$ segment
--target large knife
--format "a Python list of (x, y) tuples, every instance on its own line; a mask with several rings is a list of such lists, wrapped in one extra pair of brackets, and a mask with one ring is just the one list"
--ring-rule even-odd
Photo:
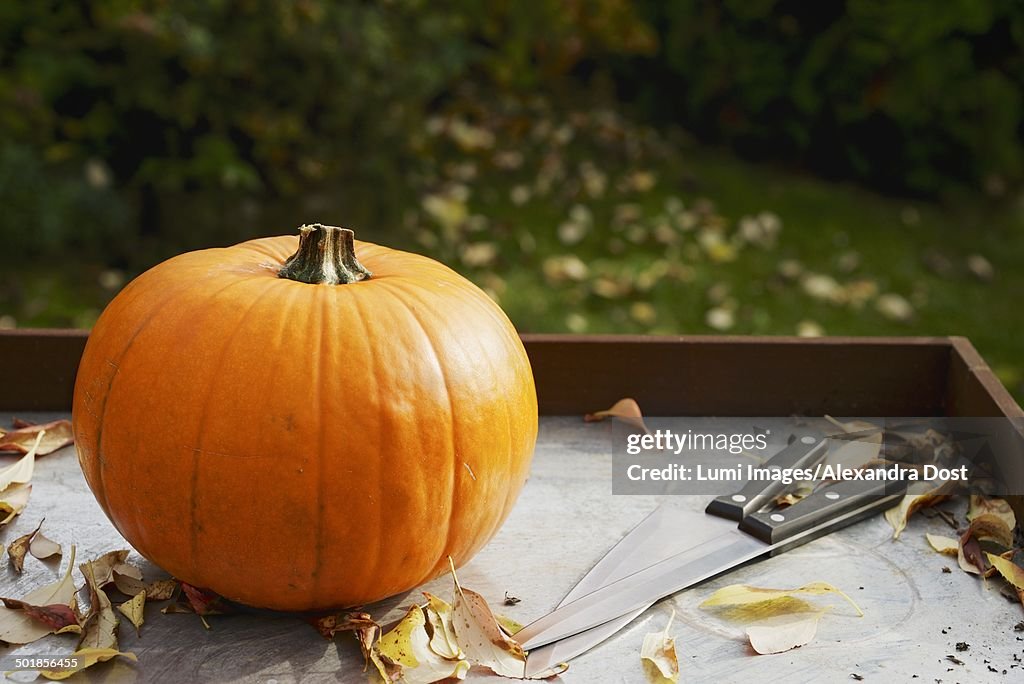
[[(621, 540), (564, 596), (558, 607), (565, 605), (610, 583), (624, 578), (650, 565), (707, 542), (721, 531), (713, 524), (694, 528), (692, 518), (665, 505), (653, 511)], [(645, 611), (649, 604), (580, 633), (530, 651), (527, 660), (525, 676), (533, 677), (575, 657), (607, 639)], [(734, 526), (745, 516), (762, 508), (786, 489), (782, 478), (763, 481), (750, 481), (735, 494), (716, 497), (707, 508), (707, 513), (733, 521), (725, 526)], [(823, 459), (827, 451), (827, 442), (817, 432), (802, 432), (792, 435), (787, 445), (760, 466), (766, 470), (811, 468)], [(525, 632), (520, 631), (516, 636), (520, 638)]]
[(672, 511), (672, 525), (699, 540), (691, 547), (564, 604), (549, 614), (532, 623), (515, 635), (525, 649), (530, 650), (576, 635), (647, 607), (659, 599), (728, 571), (748, 562), (784, 551), (857, 521), (883, 508), (893, 505), (906, 491), (906, 483), (901, 481), (857, 479), (838, 482), (816, 492), (784, 510), (753, 513), (743, 518), (738, 527), (724, 519), (693, 512)]

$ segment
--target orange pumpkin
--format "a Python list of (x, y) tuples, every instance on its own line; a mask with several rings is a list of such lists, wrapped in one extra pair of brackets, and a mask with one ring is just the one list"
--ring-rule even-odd
[(482, 291), (448, 268), (425, 257), (353, 240), (351, 230), (316, 225), (300, 229), (301, 236), (258, 239), (227, 248), (186, 253), (156, 266), (133, 281), (108, 306), (91, 333), (77, 376), (73, 408), (74, 430), (81, 466), (95, 497), (117, 529), (142, 554), (178, 578), (248, 605), (286, 610), (324, 609), (365, 604), (412, 588), (446, 571), (448, 556), (463, 564), (497, 532), (526, 480), (537, 433), (537, 402), (530, 364), (512, 323)]

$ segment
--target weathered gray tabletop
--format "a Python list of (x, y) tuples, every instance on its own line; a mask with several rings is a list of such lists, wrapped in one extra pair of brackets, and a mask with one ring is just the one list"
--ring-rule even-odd
[[(646, 682), (638, 653), (645, 633), (662, 630), (673, 608), (676, 614), (674, 630), (681, 667), (680, 681), (851, 681), (853, 673), (869, 681), (974, 682), (1023, 680), (1024, 634), (1013, 630), (1024, 614), (989, 584), (961, 572), (953, 559), (936, 554), (925, 542), (925, 531), (952, 535), (942, 520), (916, 517), (900, 540), (893, 543), (888, 523), (878, 517), (662, 601), (609, 641), (574, 661), (561, 679), (567, 682)], [(460, 582), (484, 595), (499, 611), (524, 624), (546, 613), (606, 550), (658, 503), (658, 496), (612, 496), (610, 442), (605, 424), (584, 424), (578, 417), (543, 417), (532, 475), (513, 513), (493, 542), (460, 572)], [(121, 647), (138, 655), (137, 665), (118, 660), (77, 675), (84, 682), (366, 682), (362, 659), (353, 639), (324, 640), (308, 625), (288, 615), (256, 613), (211, 618), (209, 631), (192, 615), (162, 615), (155, 604), (148, 610), (140, 639), (126, 623), (121, 626)], [(866, 613), (860, 618), (844, 601), (823, 600), (832, 608), (819, 625), (817, 637), (805, 647), (768, 657), (750, 651), (742, 627), (697, 607), (716, 588), (738, 582), (773, 587), (794, 587), (814, 581), (826, 581), (849, 593)], [(72, 447), (39, 459), (28, 509), (2, 532), (5, 545), (46, 518), (45, 534), (67, 547), (74, 542), (81, 561), (127, 545), (96, 505), (79, 470)], [(4, 560), (0, 576), (0, 595), (17, 597), (58, 577), (58, 565), (28, 558), (24, 575), (17, 575)], [(76, 640), (70, 635), (52, 636), (21, 648), (0, 650), (0, 655), (70, 653)], [(381, 622), (395, 620), (421, 594), (413, 592), (367, 609)], [(441, 578), (422, 588), (449, 599), (451, 579)], [(148, 579), (165, 575), (135, 553), (129, 559), (143, 567)], [(467, 679), (502, 681), (484, 671), (472, 671)], [(707, 502), (699, 497), (677, 497), (697, 510)], [(501, 606), (506, 591), (522, 599), (518, 606)], [(20, 414), (25, 419), (50, 420), (57, 414)], [(970, 643), (968, 651), (956, 652), (957, 641)], [(946, 660), (953, 653), (963, 665)]]

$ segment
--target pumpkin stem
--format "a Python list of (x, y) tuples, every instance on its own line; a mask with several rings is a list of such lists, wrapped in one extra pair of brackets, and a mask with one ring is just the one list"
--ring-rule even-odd
[(318, 224), (304, 225), (299, 228), (300, 239), (298, 249), (295, 254), (288, 258), (278, 273), (279, 277), (312, 284), (347, 284), (368, 279), (372, 275), (356, 258), (354, 246), (354, 232), (346, 228)]

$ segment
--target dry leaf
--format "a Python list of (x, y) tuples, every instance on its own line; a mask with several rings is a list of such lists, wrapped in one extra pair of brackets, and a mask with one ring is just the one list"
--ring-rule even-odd
[(991, 498), (978, 495), (971, 495), (967, 514), (967, 518), (970, 522), (982, 515), (991, 515), (1000, 518), (1005, 524), (1007, 529), (1012, 531), (1016, 525), (1016, 520), (1015, 515), (1011, 507), (1004, 499), (998, 498)]
[(25, 556), (27, 555), (31, 538), (39, 528), (37, 526), (36, 530), (17, 538), (7, 547), (10, 563), (17, 573), (22, 573)]
[(980, 541), (992, 541), (1005, 548), (1012, 546), (1013, 538), (1012, 530), (1007, 526), (1005, 517), (992, 513), (978, 513), (960, 538), (958, 549), (958, 563), (964, 571), (973, 574), (982, 574), (986, 576), (991, 574), (987, 565), (980, 545)]
[(131, 599), (118, 605), (118, 609), (132, 624), (136, 629), (137, 635), (140, 635), (140, 629), (144, 621), (144, 610), (146, 599), (146, 591), (141, 591)]
[[(4, 607), (0, 609), (0, 640), (12, 644), (23, 644), (32, 642), (51, 633), (50, 629), (23, 612)], [(67, 569), (63, 577), (58, 581), (37, 589), (24, 596), (21, 601), (26, 604), (51, 607), (58, 604), (71, 606), (75, 596), (75, 587), (71, 577), (75, 556), (75, 547), (72, 546)]]
[(30, 483), (34, 469), (34, 461), (39, 444), (45, 434), (40, 433), (36, 437), (33, 445), (22, 458), (4, 469), (0, 470), (0, 496), (13, 484), (20, 484)]
[(426, 628), (426, 618), (422, 609), (414, 605), (393, 629), (380, 637), (376, 649), (386, 660), (401, 667), (401, 681), (411, 684), (428, 684), (451, 678), (463, 679), (470, 668), (470, 663), (466, 660), (453, 660), (440, 656), (431, 649), (429, 637)]
[(940, 486), (934, 490), (921, 494), (905, 495), (897, 506), (886, 510), (885, 517), (894, 530), (892, 539), (898, 539), (901, 533), (905, 529), (910, 518), (915, 512), (923, 508), (933, 506), (950, 498), (948, 494), (942, 493), (943, 487)]
[(74, 439), (71, 422), (65, 419), (43, 424), (25, 426), (6, 433), (0, 436), (0, 451), (27, 453), (35, 447), (37, 456), (46, 455), (73, 443)]
[(496, 619), (499, 625), (507, 635), (513, 636), (518, 632), (522, 630), (523, 626), (522, 624), (506, 616), (500, 614), (496, 614)]
[(814, 638), (818, 624), (825, 611), (810, 614), (779, 616), (748, 627), (746, 632), (752, 648), (759, 654), (772, 654), (787, 651), (807, 644)]
[(437, 654), (445, 658), (458, 659), (466, 657), (459, 646), (452, 621), (452, 606), (445, 601), (427, 592), (423, 592), (429, 602), (423, 607), (426, 618), (433, 630), (430, 640), (430, 647)]
[(959, 540), (943, 536), (926, 533), (926, 538), (931, 547), (936, 551), (943, 554), (955, 556), (958, 554), (959, 544)]
[(57, 604), (42, 606), (36, 606), (16, 599), (0, 598), (6, 608), (10, 609), (19, 610), (50, 628), (51, 633), (57, 634), (69, 632), (79, 633), (82, 631), (78, 621), (78, 616), (70, 605)]
[(94, 561), (82, 564), (79, 568), (86, 580), (90, 595), (90, 610), (83, 622), (84, 631), (78, 645), (78, 649), (116, 650), (118, 646), (117, 637), (119, 622), (108, 597), (99, 584), (94, 574), (98, 562)]
[[(132, 597), (143, 591), (145, 592), (147, 601), (163, 601), (171, 598), (178, 587), (178, 582), (172, 578), (160, 580), (147, 584), (140, 578), (130, 575), (125, 575), (114, 568), (113, 575), (113, 581), (117, 590), (126, 596)], [(124, 563), (125, 567), (135, 568)]]
[[(92, 578), (96, 587), (101, 588), (114, 581), (114, 568), (133, 568), (125, 563), (125, 561), (130, 552), (127, 548), (108, 552), (96, 559), (87, 562), (81, 567), (89, 566)], [(141, 574), (135, 569), (136, 578), (141, 580)]]
[(33, 535), (29, 544), (29, 552), (36, 558), (42, 560), (57, 555), (62, 555), (61, 545), (44, 536), (41, 530), (42, 520), (39, 526)]
[(12, 484), (2, 491), (0, 491), (0, 516), (4, 517), (0, 521), (0, 525), (6, 524), (16, 516), (22, 512), (27, 505), (32, 489), (32, 485), (28, 484)]
[(470, 661), (488, 668), (499, 675), (507, 677), (524, 678), (526, 657), (522, 647), (503, 632), (484, 598), (475, 592), (461, 587), (459, 583), (453, 567), (452, 575), (455, 586), (453, 608), (453, 621), (457, 643)]
[(844, 598), (857, 612), (859, 616), (863, 616), (863, 612), (849, 596), (834, 586), (823, 582), (814, 582), (795, 589), (781, 589), (759, 588), (740, 584), (730, 585), (717, 591), (699, 606), (703, 608), (738, 606), (793, 599), (795, 594), (821, 595), (828, 594), (836, 594)]
[(210, 629), (210, 625), (204, 617), (212, 615), (219, 615), (234, 612), (233, 608), (220, 596), (213, 592), (193, 586), (184, 582), (178, 582), (185, 596), (187, 603), (173, 603), (161, 609), (162, 613), (168, 614), (179, 613), (191, 613), (197, 615), (206, 629)]
[(1016, 564), (1009, 559), (995, 554), (987, 553), (988, 559), (992, 565), (999, 573), (1016, 591), (1018, 597), (1022, 604), (1024, 604), (1024, 568)]
[(61, 680), (66, 679), (74, 674), (94, 665), (99, 662), (104, 662), (118, 656), (124, 657), (136, 663), (138, 658), (132, 652), (121, 652), (115, 649), (102, 649), (86, 648), (77, 650), (68, 657), (78, 658), (78, 668), (63, 670), (43, 670), (39, 673), (44, 677), (51, 680)]
[[(349, 631), (354, 632), (364, 657), (364, 672), (372, 659), (378, 670), (382, 669), (376, 662), (380, 659), (373, 651), (374, 644), (381, 629), (379, 624), (371, 618), (370, 614), (359, 612), (348, 612), (334, 614), (311, 620), (311, 623), (324, 638), (330, 640), (339, 632)], [(388, 673), (381, 670), (380, 674), (387, 680)]]
[(650, 680), (656, 682), (677, 682), (679, 675), (679, 666), (675, 648), (675, 638), (669, 634), (674, 617), (674, 610), (663, 632), (645, 634), (640, 654)]
[(649, 431), (644, 422), (640, 408), (635, 400), (631, 398), (625, 398), (618, 401), (611, 407), (605, 410), (586, 414), (583, 419), (587, 422), (599, 422), (609, 417), (621, 419), (624, 422), (649, 434)]

